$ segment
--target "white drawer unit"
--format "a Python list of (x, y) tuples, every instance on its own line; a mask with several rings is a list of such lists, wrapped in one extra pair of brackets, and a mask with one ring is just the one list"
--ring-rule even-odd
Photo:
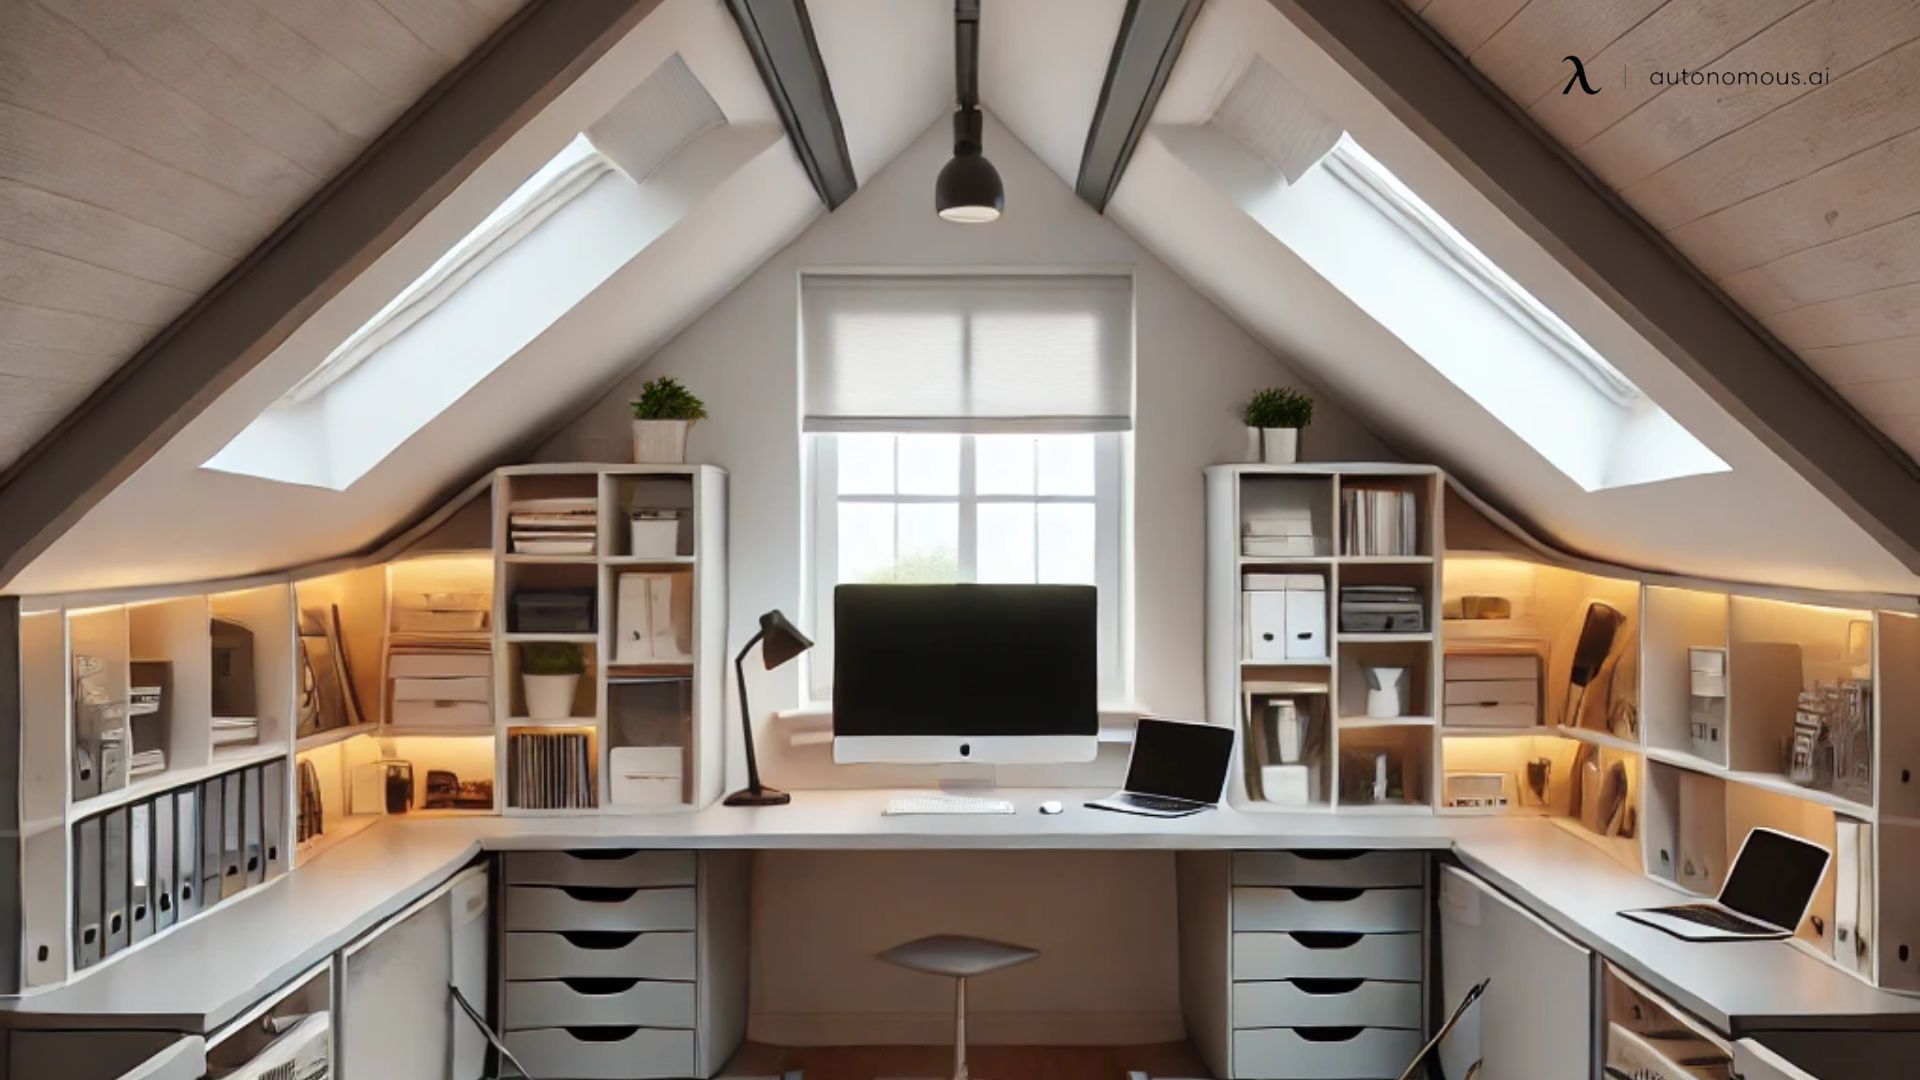
[(696, 999), (694, 983), (602, 978), (571, 978), (507, 982), (502, 1005), (509, 1031), (561, 1026), (608, 1026), (637, 1025), (652, 1028), (693, 1028), (696, 1014)]
[(1373, 934), (1332, 932), (1256, 933), (1243, 932), (1232, 934), (1232, 976), (1237, 980), (1354, 978), (1414, 982), (1422, 979), (1424, 936), (1416, 932)]
[(533, 1076), (585, 1080), (649, 1080), (695, 1076), (695, 1033), (689, 1030), (630, 1027), (564, 1027), (509, 1031), (503, 1036), (506, 1047)]
[(1421, 1031), (1347, 1026), (1236, 1030), (1233, 1039), (1233, 1073), (1239, 1080), (1396, 1080), (1426, 1042)]
[(1417, 1030), (1423, 1027), (1421, 985), (1417, 982), (1393, 982), (1338, 978), (1259, 982), (1238, 982), (1233, 990), (1232, 1021), (1235, 1028), (1291, 1027), (1323, 1027), (1349, 1025)]
[(1369, 889), (1317, 886), (1298, 886), (1285, 888), (1234, 887), (1232, 898), (1234, 931), (1337, 931), (1371, 933), (1418, 931), (1424, 926), (1424, 891), (1419, 888), (1391, 888)]
[(504, 979), (623, 978), (690, 981), (696, 977), (696, 934), (690, 931), (644, 932), (573, 931), (569, 932), (517, 932), (504, 935), (499, 961)]
[(1540, 658), (1532, 653), (1493, 653), (1485, 654), (1451, 654), (1444, 659), (1443, 724), (1451, 726), (1526, 727), (1540, 724)]
[(735, 1053), (744, 1037), (751, 858), (744, 852), (594, 850), (505, 852), (499, 858), (503, 879), (498, 962), (498, 1021), (508, 1047), (533, 1076), (585, 1080), (712, 1076)]
[(653, 889), (613, 886), (533, 886), (511, 885), (506, 888), (504, 926), (507, 931), (578, 930), (603, 931), (691, 931), (695, 929), (694, 888)]
[(694, 885), (696, 878), (696, 853), (689, 851), (591, 852), (540, 851), (506, 853), (502, 856), (505, 880), (512, 885), (592, 886), (653, 888)]
[(1238, 886), (1319, 886), (1348, 888), (1419, 887), (1424, 883), (1425, 855), (1416, 852), (1238, 852), (1233, 855), (1232, 882)]

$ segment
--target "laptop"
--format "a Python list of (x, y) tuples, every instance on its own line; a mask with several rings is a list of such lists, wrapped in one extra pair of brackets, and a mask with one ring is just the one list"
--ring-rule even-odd
[(1124, 790), (1111, 796), (1086, 803), (1088, 808), (1157, 817), (1182, 817), (1215, 807), (1223, 793), (1231, 759), (1235, 733), (1230, 728), (1207, 724), (1142, 718), (1136, 728)]
[(1785, 939), (1791, 937), (1807, 913), (1831, 859), (1830, 850), (1803, 839), (1764, 827), (1749, 831), (1714, 902), (1624, 911), (1620, 915), (1690, 941)]

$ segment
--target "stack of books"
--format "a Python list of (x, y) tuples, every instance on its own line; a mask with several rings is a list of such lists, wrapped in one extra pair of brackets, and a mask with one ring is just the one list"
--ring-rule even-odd
[(1419, 554), (1417, 499), (1412, 491), (1347, 487), (1341, 491), (1341, 507), (1343, 547), (1341, 554), (1347, 556), (1409, 556)]
[(213, 717), (211, 723), (211, 744), (216, 747), (228, 745), (257, 743), (259, 738), (259, 720), (255, 718), (225, 717)]
[(1313, 532), (1311, 510), (1306, 507), (1248, 510), (1242, 518), (1242, 555), (1267, 558), (1294, 557), (1310, 557), (1325, 554)]
[(508, 781), (510, 806), (520, 809), (577, 809), (594, 807), (597, 803), (590, 762), (592, 751), (589, 734), (574, 732), (513, 732), (509, 738), (509, 770)]
[(129, 757), (129, 776), (133, 781), (163, 772), (166, 768), (166, 757), (164, 749), (155, 749), (135, 751)]
[(550, 555), (591, 555), (595, 553), (597, 524), (597, 500), (589, 496), (515, 500), (508, 509), (511, 550), (519, 554)]

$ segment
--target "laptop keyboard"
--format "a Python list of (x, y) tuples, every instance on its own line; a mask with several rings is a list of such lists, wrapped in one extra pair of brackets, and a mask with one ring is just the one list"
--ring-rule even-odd
[(1683, 905), (1662, 909), (1663, 913), (1723, 931), (1738, 933), (1767, 934), (1778, 932), (1771, 927), (1736, 916), (1712, 905)]
[(1145, 810), (1169, 812), (1192, 810), (1196, 804), (1184, 800), (1166, 797), (1133, 793), (1121, 793), (1116, 801)]

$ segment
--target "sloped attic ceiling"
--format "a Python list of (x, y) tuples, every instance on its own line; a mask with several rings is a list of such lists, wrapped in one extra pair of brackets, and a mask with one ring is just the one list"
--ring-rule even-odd
[[(283, 347), (196, 418), (7, 587), (28, 593), (221, 575), (293, 565), (365, 546), (491, 464), (522, 451), (694, 318), (820, 213), (802, 172), (783, 143), (712, 183), (671, 229), (584, 300), (341, 493), (206, 472), (198, 467), (492, 210), (525, 177), (677, 50), (736, 124), (771, 123), (773, 115), (727, 16), (712, 0), (663, 0), (635, 31), (291, 336)], [(1439, 461), (1564, 544), (1603, 558), (1721, 577), (1912, 592), (1917, 579), (1573, 279), (1260, 0), (1210, 0), (1154, 118), (1156, 124), (1204, 123), (1256, 49), (1313, 90), (1327, 110), (1726, 461), (1731, 473), (1584, 495), (1191, 169), (1150, 130), (1111, 207), (1109, 216), (1410, 455)], [(859, 177), (869, 178), (950, 106), (952, 66), (951, 3), (946, 0), (814, 0), (808, 5)], [(985, 105), (1057, 175), (1071, 185), (1126, 0), (985, 0), (981, 70)]]

